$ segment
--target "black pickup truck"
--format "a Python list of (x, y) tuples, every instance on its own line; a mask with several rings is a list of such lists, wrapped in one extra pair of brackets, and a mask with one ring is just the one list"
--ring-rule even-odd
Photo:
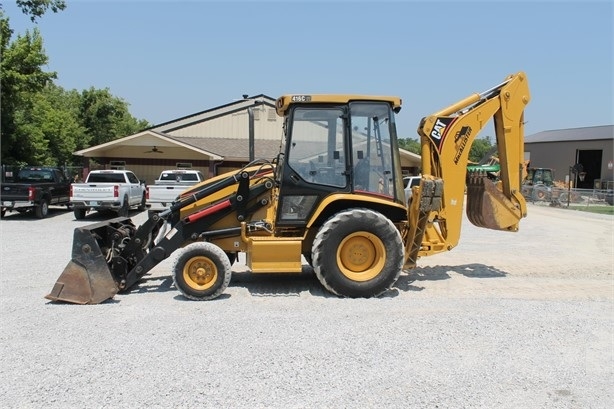
[(45, 218), (48, 214), (50, 205), (64, 205), (69, 206), (70, 181), (60, 169), (49, 167), (36, 167), (31, 166), (12, 171), (3, 171), (0, 191), (1, 215), (3, 218), (8, 210), (22, 213), (32, 210), (38, 219)]

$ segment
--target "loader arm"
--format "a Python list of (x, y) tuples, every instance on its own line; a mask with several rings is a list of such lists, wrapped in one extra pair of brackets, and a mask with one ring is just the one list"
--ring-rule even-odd
[[(203, 183), (189, 191), (165, 211), (150, 216), (147, 221), (137, 228), (130, 219), (121, 217), (75, 229), (73, 243), (72, 259), (61, 274), (47, 299), (80, 304), (98, 304), (120, 292), (127, 291), (147, 273), (177, 250), (189, 243), (215, 237), (238, 236), (241, 232), (241, 223), (260, 208), (269, 204), (265, 194), (273, 188), (272, 169), (264, 169), (260, 166), (247, 167), (238, 172), (207, 183)], [(235, 228), (210, 229), (212, 225), (229, 214), (235, 214), (237, 219)], [(253, 232), (266, 227), (263, 223), (242, 223)]]
[[(530, 99), (527, 77), (522, 71), (506, 78), (504, 82), (480, 94), (473, 94), (450, 106), (422, 119), (418, 129), (421, 139), (423, 180), (421, 186), (414, 188), (413, 196), (418, 203), (411, 203), (407, 213), (411, 228), (406, 247), (406, 267), (414, 267), (417, 257), (449, 250), (457, 245), (460, 235), (465, 192), (467, 187), (467, 216), (474, 225), (485, 228), (508, 231), (517, 231), (520, 218), (526, 217), (526, 203), (521, 193), (522, 169), (524, 158), (524, 110)], [(494, 121), (497, 149), (501, 168), (500, 180), (492, 182), (483, 171), (467, 172), (469, 151), (478, 134), (492, 117)]]

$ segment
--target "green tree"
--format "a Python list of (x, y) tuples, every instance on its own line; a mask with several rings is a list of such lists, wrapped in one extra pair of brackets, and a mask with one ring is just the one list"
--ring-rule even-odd
[[(486, 136), (483, 138), (479, 138), (474, 141), (470, 149), (469, 156), (469, 161), (478, 162), (485, 156), (490, 154), (494, 146), (493, 145), (490, 136)], [(421, 146), (419, 140), (414, 138), (401, 138), (399, 141), (399, 148), (421, 155)]]
[[(23, 163), (57, 165), (75, 163), (72, 152), (132, 134), (151, 125), (146, 121), (134, 118), (129, 112), (127, 102), (111, 94), (107, 88), (103, 90), (92, 88), (80, 92), (76, 90), (67, 91), (52, 82), (57, 76), (55, 72), (47, 72), (42, 69), (49, 62), (43, 47), (43, 40), (37, 28), (11, 40), (13, 34), (0, 2), (0, 49), (1, 55), (0, 64), (1, 126), (1, 156), (3, 163)], [(30, 16), (33, 23), (49, 9), (56, 12), (66, 8), (65, 1), (55, 0), (16, 1), (24, 13)]]
[[(32, 22), (35, 22), (37, 18), (41, 17), (50, 9), (55, 13), (65, 9), (66, 8), (66, 4), (64, 0), (16, 0), (16, 4), (19, 6), (23, 13), (29, 16)], [(2, 3), (0, 3), (0, 12), (2, 9)]]
[(79, 94), (75, 91), (67, 92), (58, 86), (51, 84), (41, 92), (29, 95), (27, 104), (24, 104), (24, 109), (18, 110), (16, 116), (17, 129), (16, 134), (19, 140), (26, 140), (30, 141), (22, 158), (24, 162), (48, 165), (74, 164), (73, 152), (78, 149), (78, 144), (83, 142), (85, 135), (85, 130), (78, 121)]
[(109, 89), (96, 89), (92, 87), (90, 89), (82, 91), (81, 95), (80, 110), (79, 115), (81, 124), (83, 125), (89, 138), (89, 145), (97, 145), (111, 141), (134, 133), (148, 127), (149, 123), (147, 121), (135, 119), (129, 112), (129, 104), (122, 99), (114, 96), (110, 93)]
[(417, 138), (402, 138), (400, 139), (399, 140), (399, 147), (406, 150), (419, 155), (421, 154), (421, 145)]
[(17, 111), (25, 109), (32, 103), (31, 96), (41, 91), (56, 78), (57, 73), (44, 71), (43, 67), (49, 62), (43, 47), (43, 40), (37, 28), (27, 32), (23, 35), (18, 35), (14, 41), (9, 42), (13, 32), (10, 28), (8, 19), (0, 11), (0, 30), (2, 37), (0, 44), (0, 50), (2, 57), (0, 64), (0, 84), (1, 106), (0, 120), (1, 144), (1, 153), (2, 159), (5, 163), (30, 157), (28, 153), (34, 145), (41, 145), (38, 141), (17, 134), (16, 115)]
[(486, 136), (482, 138), (475, 139), (471, 147), (469, 154), (469, 160), (473, 162), (478, 162), (487, 155), (490, 155), (493, 145), (490, 139), (490, 136)]

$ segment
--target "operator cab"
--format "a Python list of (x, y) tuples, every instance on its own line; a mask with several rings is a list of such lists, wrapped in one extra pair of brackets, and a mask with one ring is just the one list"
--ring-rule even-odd
[(339, 95), (293, 95), (280, 97), (277, 102), (277, 113), (285, 117), (284, 129), (285, 135), (285, 156), (278, 175), (281, 180), (277, 224), (304, 225), (320, 202), (330, 194), (358, 194), (377, 197), (402, 202), (404, 197), (394, 113), (400, 111), (401, 99), (393, 97), (343, 96)]

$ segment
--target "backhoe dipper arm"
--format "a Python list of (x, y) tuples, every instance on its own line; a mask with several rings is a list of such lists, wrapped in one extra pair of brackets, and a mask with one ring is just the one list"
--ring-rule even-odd
[[(443, 181), (442, 197), (429, 210), (419, 256), (452, 249), (459, 243), (465, 187), (467, 183), (467, 214), (470, 221), (477, 226), (498, 230), (517, 231), (519, 220), (526, 216), (526, 204), (521, 192), (521, 171), (524, 159), (524, 110), (530, 99), (527, 77), (522, 71), (507, 77), (504, 82), (480, 94), (474, 94), (422, 120), (418, 129), (422, 147), (422, 171), (424, 180)], [(467, 178), (467, 167), (470, 148), (478, 134), (491, 118), (493, 118), (501, 170), (499, 181), (493, 182), (480, 172), (471, 172)]]

